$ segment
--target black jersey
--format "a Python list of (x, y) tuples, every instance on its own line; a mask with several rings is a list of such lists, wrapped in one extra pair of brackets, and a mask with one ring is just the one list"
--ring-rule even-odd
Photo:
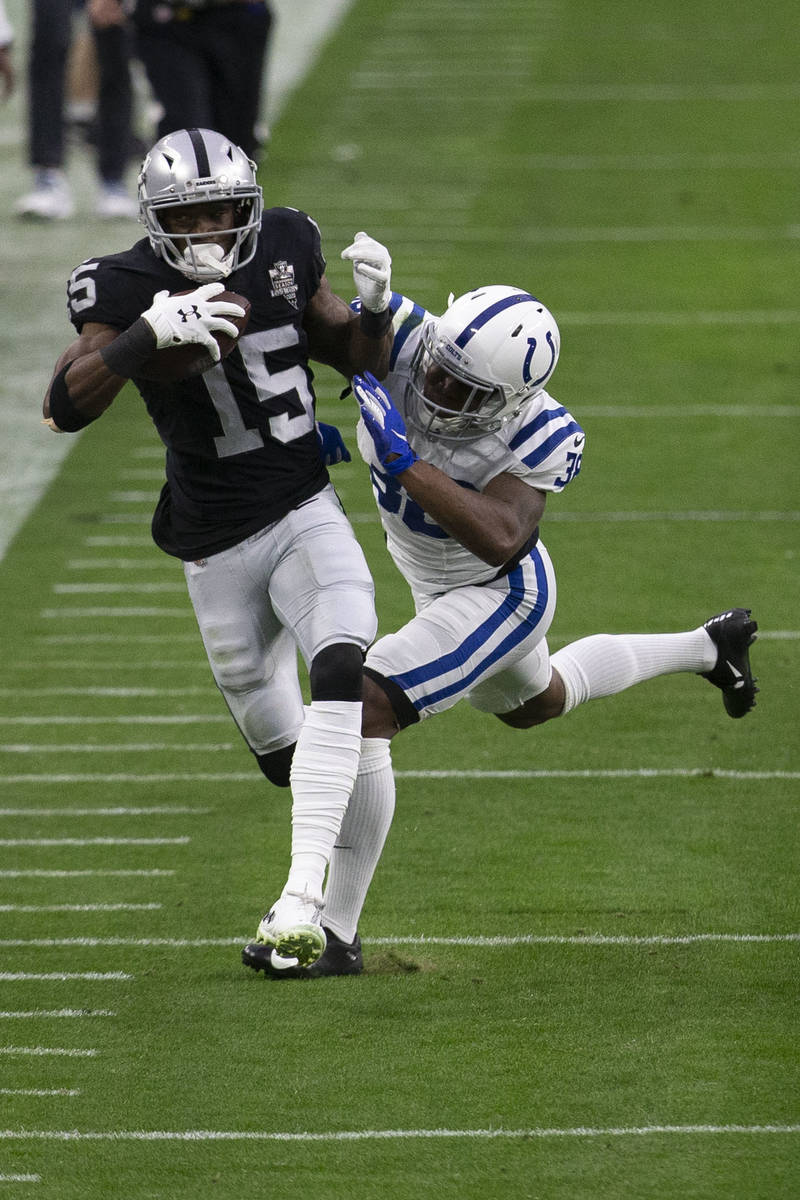
[[(305, 214), (290, 208), (274, 208), (264, 213), (255, 257), (224, 280), (226, 288), (246, 296), (251, 304), (249, 326), (228, 358), (201, 375), (169, 385), (133, 378), (166, 449), (166, 482), (153, 519), (153, 539), (166, 552), (190, 561), (224, 550), (282, 516), (318, 492), (329, 480), (320, 458), (307, 339), (302, 323), (306, 306), (317, 290), (325, 268), (317, 225)], [(151, 305), (155, 293), (166, 288), (171, 294), (198, 286), (155, 255), (146, 237), (122, 253), (87, 260), (72, 273), (68, 290), (69, 315), (78, 332), (88, 322), (98, 322), (125, 330)]]

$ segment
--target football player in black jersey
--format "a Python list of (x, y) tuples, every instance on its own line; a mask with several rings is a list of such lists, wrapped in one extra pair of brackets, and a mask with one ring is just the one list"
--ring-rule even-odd
[[(165, 552), (180, 558), (213, 675), (243, 736), (268, 780), (292, 788), (292, 860), (286, 887), (258, 928), (258, 938), (272, 949), (276, 963), (312, 964), (326, 948), (319, 914), (324, 876), (359, 764), (363, 654), (377, 633), (373, 586), (366, 561), (337, 500), (320, 454), (309, 358), (333, 366), (347, 378), (367, 370), (382, 378), (388, 369), (391, 333), (389, 252), (362, 232), (341, 255), (351, 261), (362, 308), (359, 315), (329, 288), (317, 225), (305, 213), (281, 206), (264, 212), (254, 164), (240, 148), (210, 129), (184, 129), (164, 136), (146, 156), (139, 179), (140, 217), (149, 235), (121, 253), (86, 260), (74, 270), (68, 284), (69, 313), (79, 337), (59, 357), (44, 403), (44, 419), (55, 431), (77, 431), (99, 417), (132, 378), (166, 447), (166, 480), (153, 518), (153, 538)], [(207, 348), (216, 363), (203, 373), (168, 384), (151, 377), (155, 350), (195, 342)], [(227, 317), (243, 315), (241, 307), (214, 298), (226, 289), (248, 298), (250, 321), (238, 344), (222, 362), (214, 333), (238, 333)], [(298, 646), (309, 669), (311, 705), (304, 710), (296, 663)]]

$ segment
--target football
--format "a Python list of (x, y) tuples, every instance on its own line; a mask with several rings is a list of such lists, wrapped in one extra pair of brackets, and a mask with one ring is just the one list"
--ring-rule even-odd
[[(215, 365), (206, 348), (195, 342), (154, 351), (145, 364), (136, 370), (136, 377), (157, 382), (168, 383), (190, 378), (204, 372)], [(235, 338), (223, 332), (216, 332), (214, 336), (220, 348), (222, 361), (229, 355), (247, 326), (250, 314), (250, 303), (247, 298), (234, 292), (225, 291), (212, 298), (216, 301), (225, 301), (238, 304), (244, 309), (244, 317), (229, 316), (225, 318), (237, 327), (239, 335)], [(174, 293), (180, 295), (190, 294), (187, 292)]]

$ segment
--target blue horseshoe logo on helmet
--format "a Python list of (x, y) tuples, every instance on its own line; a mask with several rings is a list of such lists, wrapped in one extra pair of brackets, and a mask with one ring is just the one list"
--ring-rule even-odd
[(537, 385), (544, 382), (548, 377), (553, 368), (556, 354), (551, 332), (549, 330), (546, 335), (546, 341), (550, 348), (551, 356), (550, 362), (544, 373), (537, 380), (531, 380), (530, 364), (537, 347), (537, 338), (528, 338), (528, 344), (529, 348), (523, 364), (522, 371), (523, 381), (527, 384)]

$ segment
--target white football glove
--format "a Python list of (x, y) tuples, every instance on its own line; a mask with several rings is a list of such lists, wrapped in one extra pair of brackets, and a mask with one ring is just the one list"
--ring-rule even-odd
[(225, 320), (225, 316), (245, 316), (242, 307), (231, 302), (215, 301), (211, 298), (225, 291), (224, 283), (218, 281), (202, 285), (195, 290), (181, 295), (171, 295), (166, 289), (154, 295), (151, 307), (140, 315), (155, 332), (157, 349), (192, 343), (204, 344), (215, 363), (220, 360), (220, 349), (212, 331), (223, 332), (234, 338), (238, 336), (238, 329), (232, 322)]
[(354, 283), (364, 308), (374, 313), (384, 312), (389, 304), (391, 296), (391, 258), (387, 248), (364, 232), (356, 233), (354, 242), (340, 254), (342, 259), (352, 261)]

